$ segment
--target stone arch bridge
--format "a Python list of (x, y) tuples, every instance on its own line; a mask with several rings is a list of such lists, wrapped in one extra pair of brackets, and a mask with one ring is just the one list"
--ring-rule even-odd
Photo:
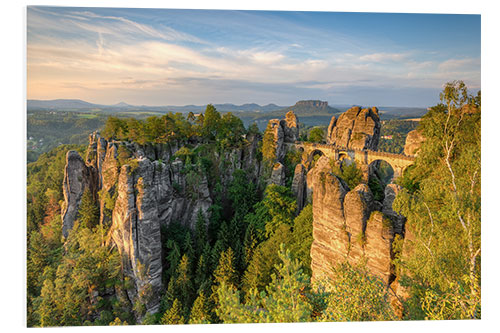
[(394, 172), (393, 179), (402, 175), (404, 170), (409, 166), (413, 164), (415, 160), (415, 156), (410, 156), (402, 154), (398, 154), (362, 149), (364, 150), (335, 146), (337, 145), (303, 142), (296, 141), (295, 143), (285, 143), (285, 144), (302, 152), (302, 160), (307, 166), (312, 160), (315, 154), (320, 154), (324, 155), (332, 160), (339, 161), (339, 160), (348, 159), (355, 162), (357, 166), (361, 168), (364, 180), (367, 181), (369, 173), (369, 167), (373, 162), (382, 160), (388, 163), (392, 168)]

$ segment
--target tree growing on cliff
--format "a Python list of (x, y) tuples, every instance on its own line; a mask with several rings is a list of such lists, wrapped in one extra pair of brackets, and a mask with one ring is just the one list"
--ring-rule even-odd
[(78, 213), (79, 213), (79, 217), (80, 223), (88, 228), (91, 228), (97, 225), (99, 221), (99, 209), (94, 199), (92, 194), (88, 188), (86, 188), (82, 196)]

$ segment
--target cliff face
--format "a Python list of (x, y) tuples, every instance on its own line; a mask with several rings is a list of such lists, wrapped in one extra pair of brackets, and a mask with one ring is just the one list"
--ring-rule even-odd
[(66, 164), (64, 172), (63, 189), (63, 193), (65, 201), (63, 205), (61, 214), (62, 220), (62, 233), (64, 237), (68, 236), (70, 230), (73, 228), (74, 222), (77, 216), (80, 203), (83, 194), (85, 190), (89, 190), (94, 194), (97, 187), (96, 180), (96, 170), (91, 166), (87, 166), (78, 153), (74, 151), (69, 151), (66, 156)]
[(369, 188), (366, 184), (361, 184), (351, 190), (342, 180), (331, 173), (329, 159), (323, 155), (317, 162), (315, 167), (309, 171), (307, 178), (307, 186), (312, 193), (313, 203), (313, 243), (311, 248), (312, 270), (312, 280), (317, 281), (330, 276), (331, 266), (347, 261), (355, 265), (364, 262), (368, 271), (377, 276), (388, 285), (394, 280), (394, 268), (392, 261), (394, 255), (392, 246), (396, 233), (402, 236), (404, 219), (391, 208), (397, 188), (390, 187), (386, 189), (387, 197), (385, 205), (375, 201)]
[(353, 107), (340, 115), (338, 119), (334, 116), (332, 118), (328, 128), (327, 137), (327, 143), (349, 148), (377, 150), (379, 141), (381, 125), (377, 107), (361, 109), (360, 107)]
[[(189, 174), (185, 172), (186, 164), (174, 155), (179, 149), (179, 145), (156, 144), (140, 145), (128, 142), (108, 142), (95, 133), (89, 136), (89, 144), (85, 161), (74, 151), (68, 151), (63, 187), (65, 200), (63, 207), (63, 235), (67, 237), (77, 218), (80, 203), (83, 192), (88, 188), (97, 200), (100, 211), (100, 223), (110, 228), (107, 238), (108, 246), (116, 246), (121, 256), (124, 275), (133, 281), (131, 288), (127, 290), (128, 298), (133, 304), (138, 301), (144, 303), (148, 312), (155, 313), (159, 308), (159, 297), (162, 286), (162, 250), (161, 227), (176, 221), (193, 228), (200, 210), (208, 219), (209, 209), (213, 202), (211, 190), (205, 173), (199, 170)], [(216, 159), (221, 163), (215, 166), (220, 172), (220, 181), (224, 188), (228, 186), (236, 169), (245, 169), (251, 180), (259, 178), (260, 164), (257, 158), (258, 136), (247, 137), (248, 143), (244, 148), (231, 149), (216, 154)]]

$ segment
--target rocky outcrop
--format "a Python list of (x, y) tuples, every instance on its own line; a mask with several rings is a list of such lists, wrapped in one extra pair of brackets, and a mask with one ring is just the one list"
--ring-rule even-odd
[[(335, 176), (324, 168), (319, 168), (312, 174), (313, 200), (313, 242), (311, 248), (311, 258), (312, 280), (317, 281), (329, 276), (331, 265), (343, 261), (347, 258), (349, 247), (349, 239), (346, 230), (344, 212), (344, 198), (348, 192), (348, 188), (342, 180)], [(321, 157), (318, 163), (322, 159), (327, 157)], [(322, 166), (318, 165), (314, 168)]]
[(306, 169), (303, 164), (299, 163), (296, 167), (295, 170), (291, 188), (294, 195), (295, 195), (297, 204), (297, 211), (300, 212), (306, 203), (307, 192)]
[(363, 259), (366, 234), (365, 234), (367, 222), (373, 209), (373, 196), (369, 188), (366, 184), (360, 184), (352, 190), (347, 193), (344, 200), (344, 205), (345, 227), (349, 240), (349, 249), (347, 255), (348, 261), (354, 264), (358, 263)]
[(404, 150), (404, 154), (407, 155), (417, 155), (420, 148), (422, 144), (425, 140), (425, 138), (419, 130), (417, 129), (418, 130), (413, 130), (409, 132), (406, 138)]
[(396, 233), (402, 234), (404, 219), (392, 210), (392, 202), (398, 189), (395, 185), (391, 185), (386, 191), (386, 197), (385, 206), (375, 201), (369, 187), (365, 184), (361, 184), (350, 190), (345, 182), (331, 173), (329, 159), (323, 155), (317, 162), (314, 168), (309, 171), (307, 178), (308, 191), (312, 192), (313, 212), (313, 241), (311, 249), (311, 256), (312, 280), (316, 282), (329, 277), (331, 273), (331, 266), (347, 261), (354, 265), (364, 263), (368, 271), (377, 276), (388, 285), (393, 281), (395, 274), (392, 260), (394, 257), (393, 243)]
[(285, 143), (291, 143), (295, 142), (298, 138), (299, 131), (298, 128), (298, 120), (293, 111), (289, 111), (286, 115), (286, 118), (281, 120), (277, 119), (271, 119), (268, 123), (265, 135), (264, 144), (272, 146), (273, 147), (265, 147), (275, 152), (275, 158), (277, 162), (283, 162), (286, 152)]
[(280, 122), (284, 132), (284, 141), (287, 142), (294, 142), (298, 139), (299, 135), (298, 120), (296, 116), (293, 111), (288, 111), (285, 116), (285, 119)]
[(394, 270), (392, 263), (393, 256), (392, 249), (392, 245), (394, 238), (394, 232), (391, 220), (380, 211), (373, 211), (367, 223), (365, 233), (366, 244), (365, 247), (365, 252), (367, 260), (366, 265), (368, 271), (377, 276), (387, 285), (392, 281)]
[(285, 155), (284, 138), (284, 132), (282, 124), (279, 119), (273, 119), (268, 122), (265, 135), (273, 139), (263, 143), (271, 145), (270, 149), (274, 151), (275, 155), (276, 161), (282, 161)]
[(273, 168), (269, 182), (269, 184), (274, 184), (282, 186), (286, 185), (285, 184), (285, 169), (284, 165), (278, 162), (274, 164)]
[(380, 136), (380, 131), (381, 125), (377, 107), (361, 109), (361, 107), (352, 107), (337, 118), (332, 116), (327, 134), (327, 143), (355, 149), (364, 149), (377, 150)]
[(113, 222), (110, 233), (113, 241), (121, 255), (124, 275), (132, 278), (134, 283), (133, 288), (127, 289), (128, 297), (133, 303), (139, 301), (139, 296), (144, 297), (140, 301), (144, 303), (148, 312), (155, 313), (159, 307), (159, 292), (162, 286), (161, 277), (162, 272), (161, 255), (161, 239), (158, 206), (156, 200), (157, 192), (155, 176), (155, 165), (147, 159), (139, 161), (137, 172), (132, 172), (131, 166), (127, 165), (122, 166), (118, 182), (118, 195), (113, 212)]
[[(150, 144), (142, 145), (132, 142), (106, 141), (96, 133), (89, 135), (89, 143), (85, 161), (74, 151), (68, 152), (63, 187), (65, 200), (63, 204), (63, 233), (66, 238), (76, 221), (82, 193), (88, 188), (97, 200), (100, 211), (100, 222), (110, 229), (107, 239), (107, 246), (116, 246), (121, 255), (124, 275), (132, 281), (132, 287), (126, 290), (127, 298), (134, 304), (139, 301), (144, 304), (148, 312), (155, 313), (159, 308), (159, 297), (162, 286), (162, 249), (161, 228), (175, 221), (193, 229), (200, 211), (207, 219), (213, 200), (210, 185), (204, 170), (194, 164), (186, 165), (184, 161), (175, 157), (175, 152), (181, 148), (178, 144)], [(220, 152), (214, 152), (214, 165), (223, 188), (227, 188), (236, 169), (242, 169), (246, 171), (250, 181), (256, 181), (260, 176), (260, 164), (258, 160), (259, 134), (250, 134), (243, 148), (226, 149)], [(277, 173), (280, 185), (284, 183), (284, 166)], [(137, 314), (139, 321), (141, 315)]]
[(63, 187), (64, 202), (61, 213), (62, 221), (62, 233), (64, 237), (68, 237), (69, 232), (72, 228), (77, 217), (82, 196), (85, 190), (89, 190), (94, 194), (97, 187), (95, 171), (91, 166), (87, 166), (79, 154), (75, 151), (68, 151), (66, 158), (66, 164), (64, 172)]

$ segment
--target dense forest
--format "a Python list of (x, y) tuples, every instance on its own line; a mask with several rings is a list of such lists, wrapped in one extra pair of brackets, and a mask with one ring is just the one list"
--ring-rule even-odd
[[(220, 165), (225, 151), (245, 145), (248, 135), (262, 135), (255, 124), (245, 128), (242, 121), (230, 113), (222, 115), (210, 104), (202, 115), (173, 113), (141, 119), (109, 117), (101, 134), (107, 139), (148, 144), (175, 144), (181, 147), (174, 156), (183, 161), (183, 173), (190, 176), (194, 194), (199, 173), (207, 175), (210, 188), (216, 195), (207, 217), (199, 213), (194, 229), (176, 222), (162, 228), (162, 258), (164, 291), (161, 297), (160, 310), (154, 314), (146, 312), (144, 303), (136, 302), (133, 308), (122, 297), (131, 282), (122, 273), (120, 256), (116, 248), (107, 246), (104, 240), (109, 229), (99, 223), (99, 205), (88, 191), (82, 196), (77, 222), (67, 238), (62, 237), (61, 201), (66, 152), (71, 149), (85, 156), (85, 145), (63, 145), (43, 154), (27, 167), (27, 326), (50, 326), (286, 322), (449, 319), (481, 319), (480, 160), (480, 94), (472, 97), (461, 82), (448, 83), (441, 96), (441, 104), (431, 108), (417, 126), (426, 138), (414, 165), (396, 182), (404, 188), (396, 198), (395, 207), (407, 217), (406, 229), (414, 236), (408, 254), (394, 259), (402, 285), (406, 288), (408, 296), (403, 302), (403, 315), (398, 315), (391, 304), (389, 291), (381, 281), (362, 267), (340, 262), (333, 266), (333, 278), (312, 284), (310, 248), (312, 241), (313, 210), (310, 201), (297, 215), (297, 204), (291, 189), (293, 172), (301, 156), (290, 150), (286, 156), (286, 187), (267, 183), (273, 161), (270, 137), (266, 131), (259, 147), (259, 157), (267, 170), (256, 182), (243, 170), (235, 170), (227, 187), (221, 186)], [(394, 148), (382, 141), (385, 151), (401, 152), (404, 142), (404, 133), (416, 127), (415, 123), (390, 120), (386, 135), (393, 135)], [(361, 182), (361, 175), (354, 165), (342, 169), (332, 165), (332, 173), (344, 179), (351, 189)], [(317, 127), (303, 133), (302, 139), (319, 142), (325, 129)], [(134, 163), (126, 153), (119, 153), (120, 164)], [(145, 286), (140, 295), (145, 301), (152, 291)], [(105, 209), (113, 208), (114, 198), (109, 198)]]

